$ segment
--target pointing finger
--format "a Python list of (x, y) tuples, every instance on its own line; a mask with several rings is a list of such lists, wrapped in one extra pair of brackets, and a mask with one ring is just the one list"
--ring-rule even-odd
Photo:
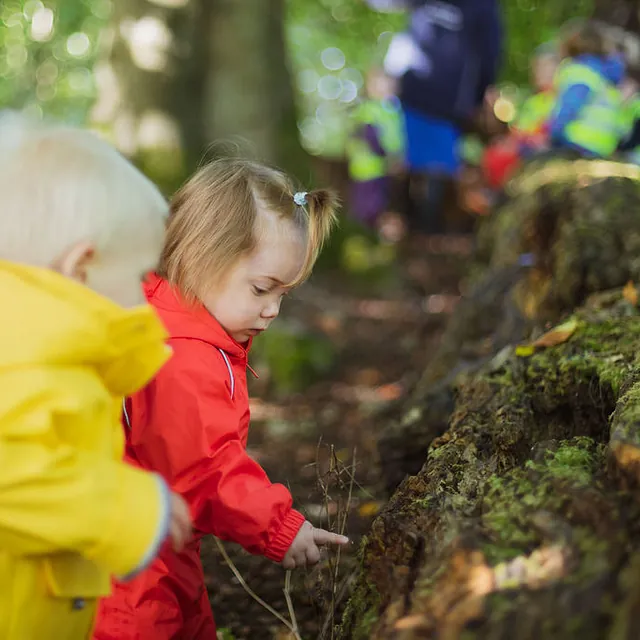
[(349, 539), (345, 536), (326, 531), (326, 530), (314, 528), (313, 533), (313, 538), (316, 545), (330, 544), (341, 545), (345, 545), (349, 543)]

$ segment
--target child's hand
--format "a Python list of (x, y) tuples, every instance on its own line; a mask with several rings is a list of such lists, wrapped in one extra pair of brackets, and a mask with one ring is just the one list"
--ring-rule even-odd
[(189, 509), (186, 503), (180, 495), (172, 493), (171, 497), (169, 535), (174, 551), (178, 552), (182, 551), (184, 547), (191, 539), (192, 527)]
[(316, 564), (320, 559), (320, 552), (317, 545), (332, 544), (345, 545), (350, 541), (347, 537), (316, 528), (309, 522), (305, 521), (292, 543), (284, 557), (281, 565), (286, 569), (291, 569)]

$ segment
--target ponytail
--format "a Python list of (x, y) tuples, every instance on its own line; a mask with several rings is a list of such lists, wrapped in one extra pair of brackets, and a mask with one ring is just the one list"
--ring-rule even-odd
[[(339, 199), (336, 193), (330, 190), (318, 189), (307, 193), (300, 193), (293, 196), (296, 212), (296, 218), (302, 222), (307, 229), (306, 252), (303, 267), (297, 279), (291, 285), (296, 286), (308, 278), (323, 246), (329, 236), (337, 221), (336, 211), (339, 205)], [(297, 196), (304, 196), (302, 200)]]

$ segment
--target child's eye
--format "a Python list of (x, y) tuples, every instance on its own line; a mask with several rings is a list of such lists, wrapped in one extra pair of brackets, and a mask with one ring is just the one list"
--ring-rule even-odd
[(256, 286), (253, 286), (253, 291), (255, 295), (260, 296), (267, 294), (268, 292), (267, 290)]

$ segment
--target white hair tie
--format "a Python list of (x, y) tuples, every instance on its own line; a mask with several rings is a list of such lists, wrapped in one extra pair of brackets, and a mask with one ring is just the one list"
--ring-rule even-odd
[(308, 193), (306, 192), (297, 192), (293, 197), (293, 199), (296, 205), (300, 206), (304, 206), (307, 202), (307, 197)]

